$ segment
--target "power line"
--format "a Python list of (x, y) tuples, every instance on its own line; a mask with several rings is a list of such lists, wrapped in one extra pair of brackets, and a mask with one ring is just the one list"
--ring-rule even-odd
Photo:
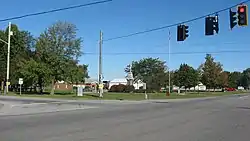
[(77, 5), (63, 8), (55, 9), (47, 11), (40, 12), (28, 14), (20, 16), (13, 17), (4, 19), (1, 19), (0, 22), (2, 22), (12, 20), (20, 19), (28, 17), (40, 15), (45, 14), (56, 12), (62, 11), (66, 10), (79, 8), (87, 6), (99, 4), (104, 3), (110, 2), (113, 0), (102, 0), (104, 1), (99, 1), (85, 4)]
[(219, 10), (215, 12), (210, 13), (202, 16), (198, 17), (188, 20), (181, 22), (168, 25), (160, 27), (147, 30), (137, 32), (121, 36), (119, 36), (111, 38), (104, 40), (102, 41), (109, 41), (118, 39), (125, 38), (132, 36), (139, 35), (139, 34), (143, 34), (151, 32), (160, 30), (168, 28), (182, 24), (187, 23), (188, 23), (201, 19), (206, 18), (208, 16), (220, 13), (230, 9), (237, 6), (237, 5), (250, 2), (250, 0), (246, 0), (242, 2), (226, 8)]
[[(208, 52), (210, 51), (205, 52), (207, 51), (199, 52), (173, 52), (169, 54), (176, 55), (185, 55), (200, 54), (214, 54), (229, 53), (250, 53), (250, 50), (225, 50), (223, 51), (214, 51)], [(129, 52), (118, 52), (114, 53), (103, 53), (103, 55), (165, 55), (170, 53), (167, 52), (159, 52), (155, 53), (149, 52), (139, 52), (135, 53)], [(84, 53), (84, 55), (98, 55), (98, 53), (90, 52), (86, 52), (88, 53)]]

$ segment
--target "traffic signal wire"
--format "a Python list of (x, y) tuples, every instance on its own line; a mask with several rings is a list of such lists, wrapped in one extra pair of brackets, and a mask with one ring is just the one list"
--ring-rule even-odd
[(4, 19), (1, 19), (0, 22), (4, 22), (6, 21), (20, 19), (33, 16), (41, 15), (51, 13), (62, 11), (69, 10), (69, 9), (73, 9), (80, 8), (93, 5), (104, 3), (110, 2), (113, 0), (105, 0), (101, 1), (98, 1), (90, 3), (78, 5), (67, 7), (55, 9), (41, 12), (33, 13), (20, 16), (13, 17)]
[(198, 17), (188, 20), (185, 21), (172, 24), (160, 27), (147, 30), (137, 32), (121, 36), (119, 36), (111, 38), (105, 40), (105, 39), (103, 40), (104, 42), (107, 41), (115, 40), (123, 38), (125, 38), (141, 34), (143, 34), (151, 32), (160, 30), (172, 27), (177, 26), (181, 24), (188, 23), (198, 20), (208, 17), (208, 16), (217, 14), (225, 11), (235, 7), (241, 4), (250, 2), (250, 0), (246, 0), (240, 3), (238, 3), (232, 6), (219, 10), (205, 15)]
[[(250, 53), (250, 50), (226, 50), (222, 51), (214, 51), (208, 52), (210, 51), (193, 52), (170, 52), (172, 53), (164, 52), (159, 52), (155, 53), (149, 52), (124, 52), (122, 53), (123, 52), (118, 53), (120, 52), (112, 53), (103, 53), (103, 55), (164, 55), (168, 54), (175, 55), (185, 55), (202, 54), (213, 54), (230, 53)], [(84, 55), (97, 55), (100, 53), (96, 53), (86, 52), (88, 53), (84, 53)]]

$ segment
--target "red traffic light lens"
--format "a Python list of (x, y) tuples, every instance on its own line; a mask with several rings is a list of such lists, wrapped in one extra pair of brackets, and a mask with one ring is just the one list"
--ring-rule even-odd
[(245, 9), (242, 7), (241, 6), (239, 11), (242, 13), (245, 12)]

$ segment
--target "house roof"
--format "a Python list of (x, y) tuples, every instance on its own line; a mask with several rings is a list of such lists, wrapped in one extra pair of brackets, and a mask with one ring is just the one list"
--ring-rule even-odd
[(97, 79), (85, 78), (85, 83), (95, 83), (99, 81)]
[(114, 79), (109, 82), (111, 83), (126, 83), (127, 81), (127, 79), (125, 78), (122, 78), (118, 79)]

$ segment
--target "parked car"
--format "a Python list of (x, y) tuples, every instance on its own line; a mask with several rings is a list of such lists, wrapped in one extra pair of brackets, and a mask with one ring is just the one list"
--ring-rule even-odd
[(225, 88), (226, 91), (236, 91), (236, 89), (234, 88)]

